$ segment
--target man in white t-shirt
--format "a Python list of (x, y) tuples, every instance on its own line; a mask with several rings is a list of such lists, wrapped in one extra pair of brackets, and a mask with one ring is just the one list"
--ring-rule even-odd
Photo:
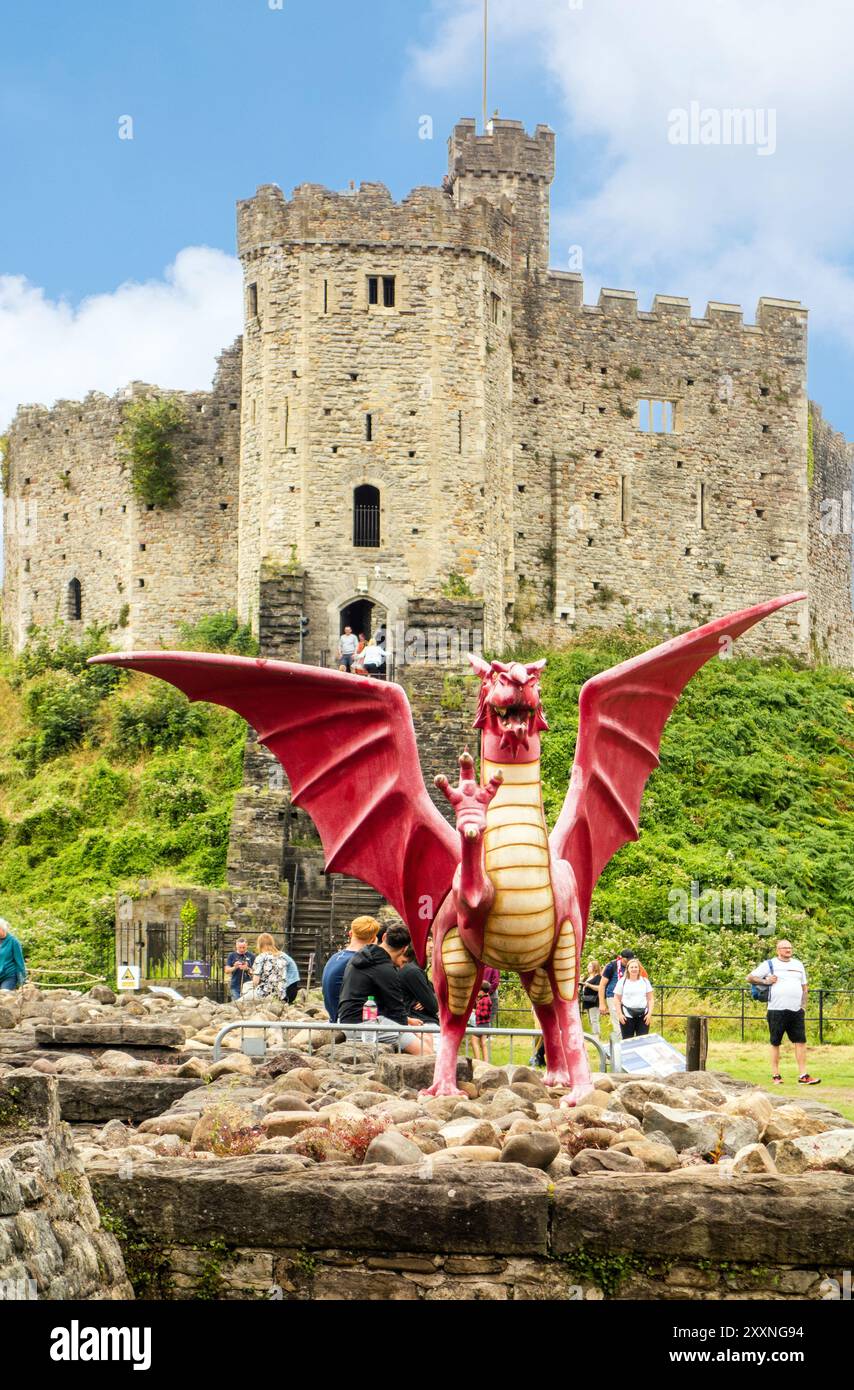
[(805, 1008), (807, 996), (807, 979), (805, 969), (801, 961), (794, 957), (792, 943), (781, 939), (777, 944), (775, 957), (762, 963), (748, 978), (749, 983), (769, 986), (767, 1009), (772, 1065), (772, 1079), (775, 1084), (783, 1084), (779, 1070), (780, 1048), (784, 1036), (788, 1037), (794, 1047), (799, 1074), (799, 1083), (807, 1085), (819, 1084), (819, 1079), (809, 1075), (806, 1066)]

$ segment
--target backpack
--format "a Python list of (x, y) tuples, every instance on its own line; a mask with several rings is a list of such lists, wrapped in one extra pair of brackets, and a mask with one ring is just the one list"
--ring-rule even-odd
[[(752, 983), (751, 988), (751, 998), (758, 1002), (768, 1003), (770, 989), (770, 985)], [(769, 973), (773, 973), (772, 961), (768, 960)]]

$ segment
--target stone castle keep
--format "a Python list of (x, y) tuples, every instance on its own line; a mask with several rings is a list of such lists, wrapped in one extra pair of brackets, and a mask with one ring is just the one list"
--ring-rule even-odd
[(714, 302), (696, 319), (686, 299), (661, 294), (642, 312), (632, 291), (605, 289), (595, 306), (584, 304), (581, 275), (548, 269), (549, 203), (554, 167), (554, 133), (496, 119), (482, 136), (470, 119), (457, 124), (449, 143), (449, 174), (442, 188), (417, 188), (398, 204), (381, 183), (343, 194), (304, 184), (289, 199), (272, 183), (238, 205), (238, 248), (244, 270), (245, 331), (222, 355), (211, 392), (176, 393), (184, 408), (178, 500), (171, 508), (139, 504), (116, 436), (128, 398), (158, 390), (138, 383), (117, 395), (20, 409), (11, 428), (6, 461), (4, 630), (17, 649), (33, 623), (106, 624), (122, 648), (169, 645), (180, 622), (230, 608), (252, 623), (269, 655), (296, 655), (300, 613), (309, 618), (304, 654), (311, 662), (331, 658), (344, 620), (360, 628), (482, 627), (485, 647), (498, 650), (519, 636), (548, 642), (590, 627), (663, 624), (677, 630), (787, 591), (806, 589), (811, 602), (770, 618), (752, 640), (845, 665), (852, 662), (851, 535), (822, 525), (829, 500), (850, 516), (851, 449), (806, 398), (807, 310), (795, 301), (762, 297), (751, 325), (736, 305)]

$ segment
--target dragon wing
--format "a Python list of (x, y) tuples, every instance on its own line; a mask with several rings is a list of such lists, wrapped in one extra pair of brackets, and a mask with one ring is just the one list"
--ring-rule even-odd
[(689, 679), (712, 657), (721, 654), (723, 641), (736, 638), (760, 620), (788, 604), (807, 597), (801, 592), (769, 601), (718, 620), (670, 640), (645, 653), (594, 676), (583, 685), (579, 698), (579, 729), (571, 780), (563, 807), (549, 839), (555, 857), (569, 861), (574, 872), (582, 915), (586, 924), (593, 890), (604, 867), (623, 844), (638, 838), (639, 813), (644, 788), (651, 772), (658, 766), (660, 742), (665, 723)]
[(133, 654), (108, 653), (90, 659), (153, 674), (174, 684), (192, 700), (226, 705), (243, 716), (283, 765), (291, 784), (292, 802), (310, 813), (322, 840), (328, 871), (350, 874), (369, 884), (391, 902), (407, 924), (420, 959), (433, 918), (449, 889), (460, 857), (458, 837), (431, 802), (422, 777), (410, 707), (404, 691), (396, 685), (304, 665), (233, 656), (158, 652)]

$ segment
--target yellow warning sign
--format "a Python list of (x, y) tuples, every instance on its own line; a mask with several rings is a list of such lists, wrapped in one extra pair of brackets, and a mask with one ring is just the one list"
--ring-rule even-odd
[(117, 970), (117, 985), (120, 990), (136, 990), (140, 988), (141, 978), (141, 967), (129, 965), (122, 963)]

